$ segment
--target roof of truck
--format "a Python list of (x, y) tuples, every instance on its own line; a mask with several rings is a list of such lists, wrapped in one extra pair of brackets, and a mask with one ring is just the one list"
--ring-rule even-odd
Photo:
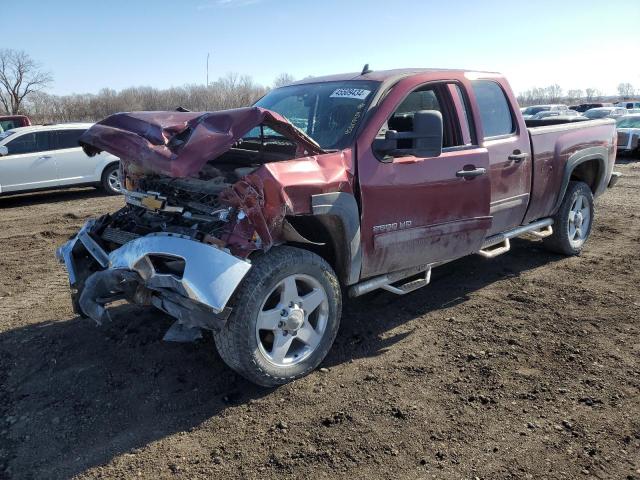
[(404, 69), (378, 70), (374, 70), (363, 75), (361, 72), (355, 72), (307, 78), (291, 83), (291, 85), (295, 85), (311, 83), (318, 83), (332, 81), (361, 80), (369, 80), (382, 82), (394, 78), (408, 76), (414, 74), (432, 72), (446, 72), (467, 73), (471, 72), (476, 73), (484, 73), (496, 76), (497, 72), (483, 72), (475, 70), (455, 69), (431, 68), (406, 68)]

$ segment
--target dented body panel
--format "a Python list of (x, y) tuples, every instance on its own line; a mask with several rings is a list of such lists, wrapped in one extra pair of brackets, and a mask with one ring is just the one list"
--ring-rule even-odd
[(80, 143), (88, 155), (94, 155), (104, 150), (118, 156), (125, 165), (135, 164), (144, 172), (162, 173), (174, 177), (184, 177), (197, 174), (209, 160), (214, 159), (230, 149), (233, 145), (255, 126), (264, 125), (294, 140), (298, 144), (299, 156), (323, 152), (316, 143), (278, 114), (258, 107), (249, 107), (240, 109), (212, 112), (145, 112), (119, 113), (108, 117), (90, 128), (80, 139)]

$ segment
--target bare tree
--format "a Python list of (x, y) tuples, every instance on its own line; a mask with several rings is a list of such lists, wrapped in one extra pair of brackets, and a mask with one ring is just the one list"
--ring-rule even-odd
[(282, 73), (274, 80), (273, 84), (274, 88), (276, 88), (284, 86), (294, 82), (296, 80), (295, 79), (291, 74), (287, 73)]
[(583, 93), (581, 89), (572, 89), (567, 91), (567, 100), (571, 103), (578, 102), (582, 99), (583, 95)]
[(40, 65), (31, 58), (26, 52), (9, 49), (0, 49), (0, 102), (5, 111), (11, 114), (18, 114), (25, 99), (32, 94), (41, 90), (51, 83), (53, 77), (49, 72), (42, 70)]
[(600, 98), (602, 94), (599, 89), (592, 88), (588, 88), (584, 91), (586, 92), (586, 96), (585, 98), (587, 102), (591, 102)]
[(635, 94), (635, 89), (632, 84), (627, 82), (628, 83), (620, 83), (617, 88), (619, 96), (624, 99), (625, 98), (629, 98), (634, 96)]

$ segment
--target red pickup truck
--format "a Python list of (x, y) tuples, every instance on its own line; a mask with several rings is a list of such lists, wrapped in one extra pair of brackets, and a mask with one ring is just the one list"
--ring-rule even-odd
[(30, 126), (31, 122), (27, 116), (21, 115), (11, 115), (9, 116), (0, 116), (0, 134), (4, 131), (16, 128)]
[(89, 155), (105, 150), (121, 158), (126, 206), (117, 212), (90, 221), (57, 253), (68, 269), (75, 311), (101, 322), (109, 319), (107, 303), (120, 298), (159, 309), (177, 319), (164, 338), (181, 341), (197, 339), (203, 329), (212, 331), (221, 356), (229, 366), (258, 385), (276, 385), (301, 377), (319, 365), (329, 350), (338, 331), (343, 292), (355, 297), (379, 288), (400, 295), (428, 285), (432, 267), (472, 253), (492, 257), (509, 251), (509, 239), (523, 234), (539, 237), (550, 250), (567, 255), (578, 255), (589, 235), (594, 217), (594, 199), (615, 183), (616, 130), (614, 120), (574, 122), (552, 119), (528, 128), (506, 80), (500, 74), (468, 71), (415, 69), (365, 72), (304, 80), (269, 92), (252, 107), (216, 112), (143, 112), (114, 114), (91, 128), (79, 140)]

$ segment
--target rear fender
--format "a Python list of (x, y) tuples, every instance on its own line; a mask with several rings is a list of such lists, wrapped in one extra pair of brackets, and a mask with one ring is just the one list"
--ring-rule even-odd
[(607, 166), (608, 150), (606, 147), (591, 147), (577, 151), (571, 155), (565, 165), (562, 182), (556, 202), (552, 211), (555, 213), (559, 208), (564, 198), (569, 183), (574, 172), (580, 165), (590, 161), (596, 161), (598, 165), (598, 170), (595, 175), (593, 185), (591, 185), (594, 195), (597, 196), (606, 189), (610, 173)]

